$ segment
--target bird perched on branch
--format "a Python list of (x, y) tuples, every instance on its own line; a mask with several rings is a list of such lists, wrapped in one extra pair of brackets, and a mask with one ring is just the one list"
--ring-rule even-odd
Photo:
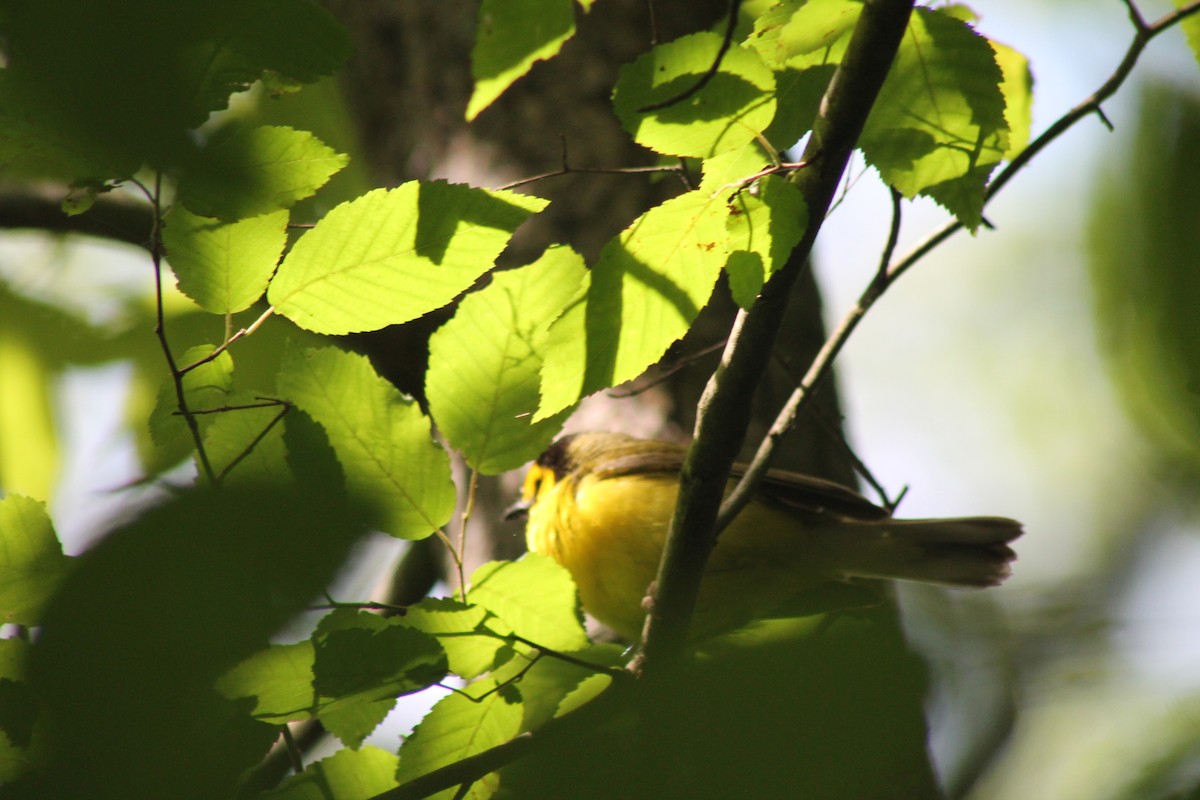
[[(754, 618), (787, 612), (789, 600), (856, 578), (902, 579), (955, 587), (985, 587), (999, 584), (1009, 575), (1014, 553), (1007, 545), (1023, 532), (1018, 521), (998, 517), (899, 520), (849, 488), (821, 479), (783, 471), (769, 471), (751, 502), (719, 536), (704, 573), (690, 634), (694, 639), (733, 628)], [(565, 436), (550, 446), (529, 469), (520, 501), (510, 509), (510, 518), (528, 512), (527, 543), (532, 551), (554, 558), (572, 574), (585, 610), (630, 640), (639, 640), (644, 622), (647, 589), (655, 578), (678, 493), (685, 446), (599, 431)]]

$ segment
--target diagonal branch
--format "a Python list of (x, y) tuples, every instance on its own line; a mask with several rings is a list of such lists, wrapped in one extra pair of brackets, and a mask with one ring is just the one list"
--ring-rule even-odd
[(869, 0), (864, 5), (845, 56), (829, 84), (803, 158), (809, 167), (793, 174), (808, 207), (809, 227), (785, 266), (769, 281), (755, 305), (737, 318), (722, 360), (709, 382), (700, 404), (694, 439), (683, 466), (679, 498), (658, 573), (653, 603), (649, 611), (640, 670), (648, 680), (670, 675), (682, 661), (701, 578), (715, 538), (715, 522), (734, 458), (745, 436), (750, 416), (749, 398), (767, 366), (794, 279), (805, 264), (869, 112), (889, 70), (903, 36), (913, 7), (913, 0)]

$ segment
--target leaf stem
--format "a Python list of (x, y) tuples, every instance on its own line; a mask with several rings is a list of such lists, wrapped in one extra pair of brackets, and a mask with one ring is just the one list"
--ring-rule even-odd
[(202, 472), (211, 484), (218, 484), (221, 480), (214, 470), (206, 451), (196, 415), (189, 409), (184, 382), (186, 371), (180, 369), (171, 349), (166, 331), (162, 271), (163, 242), (162, 237), (163, 215), (161, 202), (162, 182), (162, 172), (155, 172), (154, 186), (152, 190), (140, 183), (136, 183), (147, 196), (152, 206), (152, 221), (150, 245), (150, 253), (154, 271), (156, 321), (154, 330), (170, 372), (175, 394), (178, 411), (183, 417), (193, 440)]

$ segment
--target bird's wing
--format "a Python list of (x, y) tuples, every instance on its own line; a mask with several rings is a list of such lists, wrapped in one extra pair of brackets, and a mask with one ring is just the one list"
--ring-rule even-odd
[[(781, 470), (769, 470), (758, 487), (758, 495), (769, 502), (778, 504), (797, 514), (833, 514), (855, 520), (876, 520), (888, 517), (889, 513), (850, 488), (831, 481), (803, 474)], [(686, 447), (673, 445), (625, 452), (618, 451), (604, 458), (592, 471), (600, 477), (614, 477), (637, 474), (679, 474), (686, 452)], [(731, 477), (736, 479), (745, 473), (746, 465), (737, 463), (731, 471)]]
[[(867, 521), (887, 518), (890, 514), (887, 510), (871, 502), (854, 490), (834, 482), (803, 474), (781, 470), (769, 470), (758, 489), (758, 495), (764, 499), (782, 506), (795, 513), (802, 514), (833, 514), (849, 519)], [(733, 475), (740, 476), (745, 470), (741, 465), (735, 465)]]

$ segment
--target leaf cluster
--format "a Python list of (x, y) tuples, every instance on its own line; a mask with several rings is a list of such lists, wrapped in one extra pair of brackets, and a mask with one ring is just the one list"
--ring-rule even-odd
[[(416, 180), (338, 204), (309, 228), (295, 227), (295, 204), (315, 196), (348, 159), (305, 130), (247, 123), (226, 110), (238, 91), (286, 92), (333, 73), (348, 55), (348, 37), (327, 12), (309, 0), (237, 0), (103, 4), (44, 0), (0, 6), (8, 65), (0, 71), (0, 167), (6, 176), (74, 182), (68, 213), (87, 213), (89, 201), (118, 185), (142, 191), (154, 220), (147, 247), (157, 280), (155, 331), (166, 377), (147, 417), (154, 473), (186, 456), (196, 459), (198, 484), (143, 510), (78, 559), (64, 556), (43, 505), (15, 494), (0, 501), (0, 621), (40, 633), (0, 640), (0, 776), (32, 796), (67, 796), (86, 786), (91, 797), (228, 796), (287, 724), (317, 719), (349, 748), (298, 773), (275, 794), (286, 797), (371, 797), (549, 727), (621, 680), (619, 648), (588, 641), (569, 574), (543, 556), (486, 564), (451, 598), (428, 599), (389, 617), (338, 603), (303, 641), (271, 644), (271, 635), (318, 596), (368, 528), (410, 540), (446, 535), (460, 495), (451, 472), (452, 451), (479, 475), (517, 468), (546, 448), (582, 397), (638, 377), (686, 334), (724, 276), (738, 305), (750, 309), (813, 224), (795, 177), (808, 166), (786, 155), (808, 134), (863, 9), (855, 0), (790, 0), (743, 10), (732, 41), (708, 31), (658, 45), (622, 70), (611, 100), (632, 140), (699, 177), (684, 192), (640, 214), (589, 263), (562, 244), (527, 265), (498, 273), (493, 266), (521, 225), (548, 205), (535, 194)], [(971, 230), (980, 226), (989, 178), (1029, 139), (1031, 76), (1023, 56), (977, 32), (964, 7), (917, 8), (859, 142), (863, 159), (900, 197), (931, 197)], [(469, 119), (568, 41), (590, 1), (482, 2)], [(380, 377), (368, 361), (318, 339), (403, 324), (453, 304), (454, 315), (430, 338), (425, 407)], [(403, 696), (435, 687), (448, 690), (394, 756), (362, 744)], [(466, 797), (487, 797), (504, 787), (489, 768), (461, 781)], [(196, 322), (184, 326), (171, 310), (171, 276)]]

